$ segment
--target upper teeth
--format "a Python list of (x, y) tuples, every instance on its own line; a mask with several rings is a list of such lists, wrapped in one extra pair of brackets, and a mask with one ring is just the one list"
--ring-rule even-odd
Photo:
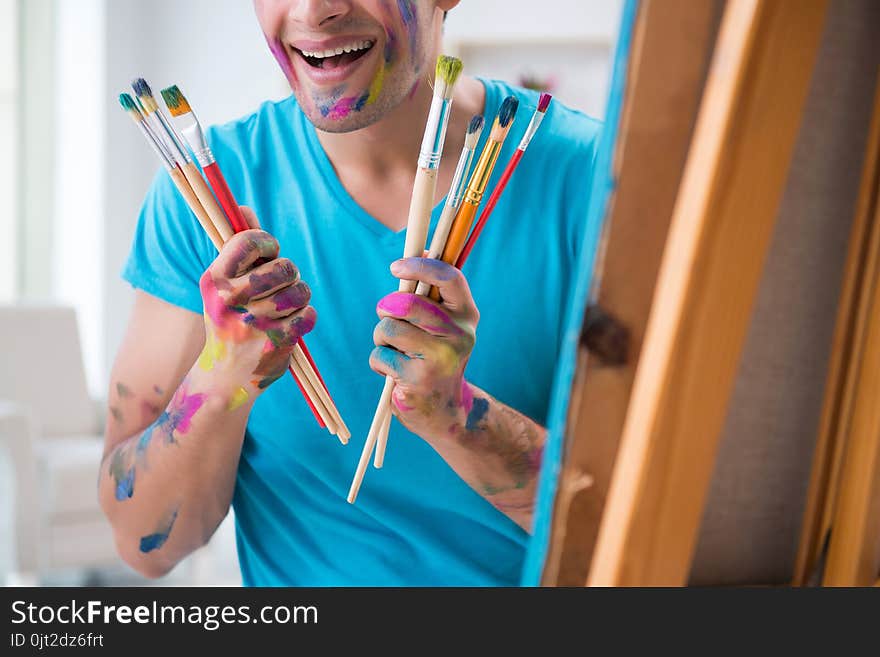
[(362, 40), (364, 41), (357, 42), (338, 48), (319, 51), (312, 51), (300, 50), (304, 56), (315, 58), (325, 58), (343, 54), (343, 53), (354, 52), (366, 49), (372, 45), (372, 41), (368, 40)]

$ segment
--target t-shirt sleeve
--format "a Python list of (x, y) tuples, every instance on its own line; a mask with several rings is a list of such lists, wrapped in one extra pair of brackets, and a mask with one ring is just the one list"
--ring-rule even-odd
[(214, 248), (168, 175), (161, 169), (152, 182), (140, 211), (132, 246), (121, 277), (134, 287), (179, 307), (202, 314), (202, 303), (198, 283), (201, 276), (215, 257)]

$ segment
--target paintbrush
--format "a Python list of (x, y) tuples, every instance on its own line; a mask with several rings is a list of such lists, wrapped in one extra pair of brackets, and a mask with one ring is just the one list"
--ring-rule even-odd
[[(462, 69), (462, 62), (454, 57), (442, 55), (437, 60), (432, 100), (421, 145), (410, 204), (403, 257), (421, 256), (424, 252), (436, 188), (437, 174), (441, 158), (450, 112), (454, 87)], [(387, 376), (347, 499), (350, 503), (354, 503), (387, 412), (390, 413), (390, 404), (394, 381), (392, 377)], [(399, 291), (412, 292), (415, 288), (415, 282), (400, 280)], [(378, 448), (384, 454), (385, 440)]]
[[(120, 94), (120, 103), (138, 125), (171, 176), (173, 181), (217, 249), (222, 248), (223, 241), (199, 199), (180, 170), (181, 161), (188, 161), (191, 167), (195, 169), (188, 157), (184, 157), (185, 150), (179, 140), (179, 135), (175, 136), (172, 130), (166, 128), (156, 122), (161, 115), (153, 100), (155, 115), (151, 126), (129, 94)], [(351, 435), (339, 417), (339, 423), (320, 402), (319, 393), (308, 375), (308, 370), (294, 358), (298, 355), (307, 360), (314, 366), (309, 357), (297, 353), (296, 347), (289, 368), (299, 388), (321, 427), (325, 427), (345, 444)], [(148, 87), (140, 99), (142, 107), (148, 106), (152, 97)], [(204, 184), (200, 175), (196, 169), (197, 178)], [(156, 129), (161, 130), (162, 137), (156, 134)], [(139, 86), (143, 92), (144, 81)]]
[(137, 78), (132, 83), (132, 87), (140, 103), (147, 121), (149, 122), (154, 132), (164, 140), (174, 158), (215, 227), (225, 243), (233, 234), (231, 227), (224, 214), (191, 158), (181, 140), (160, 110), (154, 98), (150, 87), (144, 78)]
[(172, 156), (164, 142), (156, 136), (149, 125), (145, 122), (144, 117), (132, 97), (127, 93), (119, 94), (119, 103), (139, 128), (147, 142), (152, 148), (163, 165), (180, 193), (184, 198), (214, 246), (219, 250), (223, 243), (222, 239), (182, 173), (175, 163)]
[(551, 95), (547, 93), (542, 93), (539, 98), (537, 108), (532, 117), (524, 135), (518, 147), (510, 159), (499, 181), (493, 190), (480, 216), (455, 263), (456, 268), (461, 269), (505, 188), (511, 176), (518, 165), (531, 141), (541, 124), (552, 99)]
[[(502, 103), (491, 130), (490, 135), (476, 164), (462, 202), (459, 207), (440, 259), (449, 264), (454, 264), (458, 258), (466, 240), (478, 208), (505, 140), (513, 123), (519, 102), (515, 96), (508, 96)], [(440, 302), (439, 291), (436, 287), (432, 287), (429, 295), (432, 300)]]
[[(436, 259), (441, 255), (458, 208), (463, 198), (467, 176), (484, 124), (483, 115), (476, 115), (470, 120), (466, 133), (464, 146), (460, 155), (442, 214), (432, 237), (431, 243), (426, 257)], [(427, 294), (430, 289), (430, 285), (420, 281), (416, 288), (416, 294), (423, 296)], [(381, 467), (381, 462), (376, 467)]]
[(233, 228), (236, 233), (247, 230), (248, 226), (235, 200), (208, 144), (198, 118), (176, 84), (160, 91), (174, 123), (192, 150)]
[[(166, 104), (174, 122), (193, 152), (232, 226), (235, 233), (241, 232), (249, 228), (213, 154), (208, 144), (200, 123), (194, 111), (176, 84), (162, 90), (161, 95)], [(314, 385), (326, 409), (334, 416), (334, 420), (345, 435), (349, 433), (306, 346), (304, 340), (300, 339), (294, 355), (305, 357), (297, 359), (305, 374)]]

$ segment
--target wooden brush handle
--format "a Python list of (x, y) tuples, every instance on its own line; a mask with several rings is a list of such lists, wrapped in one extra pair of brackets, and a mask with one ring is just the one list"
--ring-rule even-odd
[(189, 162), (181, 165), (183, 173), (196, 196), (204, 208), (215, 228), (222, 238), (224, 243), (232, 237), (233, 231), (223, 212), (201, 174), (193, 162)]
[[(427, 238), (437, 180), (437, 170), (418, 169), (414, 183), (408, 218), (403, 258), (418, 257), (423, 254)], [(404, 283), (411, 283), (411, 289), (415, 287), (413, 281), (401, 281), (401, 290), (406, 291), (402, 288)]]
[(179, 169), (175, 168), (168, 172), (172, 180), (189, 207), (196, 217), (204, 231), (218, 251), (222, 248), (223, 240), (205, 211), (182, 172)]
[(370, 428), (347, 499), (349, 503), (354, 504), (361, 485), (381, 428), (385, 420), (385, 413), (390, 411), (390, 401), (394, 384), (392, 377), (386, 377), (385, 384), (371, 424)]

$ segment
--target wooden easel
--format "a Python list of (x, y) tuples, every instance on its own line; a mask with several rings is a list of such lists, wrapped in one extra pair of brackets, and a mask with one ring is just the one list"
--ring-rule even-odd
[[(777, 0), (729, 0), (725, 3), (653, 2), (640, 3), (633, 40), (615, 160), (616, 189), (606, 216), (604, 241), (585, 318), (584, 337), (572, 392), (543, 585), (682, 585), (687, 583), (721, 432), (802, 117), (826, 19), (827, 0), (788, 3)], [(862, 196), (840, 302), (838, 324), (798, 567), (800, 582), (815, 565), (824, 538), (830, 536), (824, 583), (872, 584), (880, 574), (880, 219), (877, 201), (877, 144), (866, 159)], [(715, 7), (724, 7), (716, 40)]]

